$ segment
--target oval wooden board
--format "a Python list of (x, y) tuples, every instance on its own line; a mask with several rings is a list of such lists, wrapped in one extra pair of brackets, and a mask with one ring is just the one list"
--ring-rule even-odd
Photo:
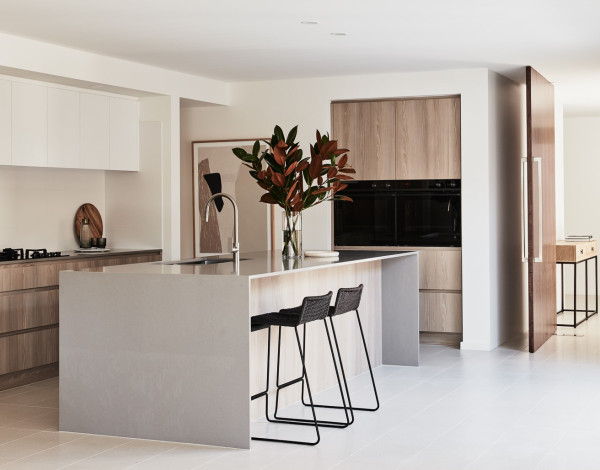
[(89, 220), (91, 229), (91, 238), (102, 238), (103, 230), (103, 222), (100, 214), (97, 208), (93, 204), (87, 203), (80, 206), (77, 210), (75, 216), (75, 230), (78, 240), (80, 236), (80, 229), (82, 221), (85, 217)]

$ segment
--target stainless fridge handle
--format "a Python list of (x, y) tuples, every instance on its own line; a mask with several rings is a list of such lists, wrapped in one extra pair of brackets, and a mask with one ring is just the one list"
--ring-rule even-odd
[(533, 163), (538, 163), (538, 214), (539, 220), (538, 231), (539, 257), (534, 257), (534, 262), (538, 262), (541, 263), (543, 259), (543, 227), (542, 222), (543, 210), (542, 172), (542, 162), (541, 157), (533, 157)]
[(527, 158), (521, 158), (521, 184), (522, 206), (522, 262), (528, 261), (528, 206), (527, 183)]

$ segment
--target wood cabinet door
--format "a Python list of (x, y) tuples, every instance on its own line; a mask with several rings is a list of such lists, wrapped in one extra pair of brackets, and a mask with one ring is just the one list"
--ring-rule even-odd
[(349, 149), (349, 162), (356, 171), (355, 179), (362, 180), (390, 180), (395, 179), (395, 101), (375, 101), (373, 102), (348, 102), (332, 103), (332, 138), (338, 140), (338, 147)]
[(442, 98), (412, 99), (400, 100), (396, 102), (396, 179), (457, 179), (461, 178), (460, 165), (460, 97), (444, 97)]
[(555, 136), (554, 91), (553, 85), (531, 67), (527, 67), (526, 72), (527, 142), (527, 248), (528, 268), (529, 352), (534, 352), (548, 340), (556, 331), (557, 326), (556, 307), (556, 240), (555, 211)]

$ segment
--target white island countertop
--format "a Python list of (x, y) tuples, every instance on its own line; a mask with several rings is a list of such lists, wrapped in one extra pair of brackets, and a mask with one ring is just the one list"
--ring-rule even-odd
[[(339, 257), (305, 257), (298, 259), (283, 259), (280, 252), (266, 251), (241, 253), (239, 271), (235, 271), (231, 253), (208, 253), (192, 259), (113, 266), (98, 268), (91, 268), (90, 271), (110, 273), (135, 274), (160, 274), (226, 276), (242, 276), (250, 279), (325, 268), (342, 265), (395, 258), (403, 256), (415, 256), (415, 251), (339, 251)], [(215, 261), (225, 261), (214, 264), (201, 264), (204, 259)]]
[[(214, 264), (194, 264), (188, 260), (181, 262), (157, 262), (96, 268), (85, 271), (61, 271), (60, 276), (60, 430), (87, 433), (244, 448), (250, 448), (251, 419), (259, 417), (265, 403), (250, 402), (250, 397), (264, 385), (267, 331), (250, 333), (250, 316), (299, 305), (305, 296), (337, 292), (338, 288), (364, 285), (360, 307), (370, 356), (375, 367), (382, 364), (416, 366), (419, 359), (418, 296), (418, 253), (411, 252), (341, 251), (339, 258), (310, 258), (283, 260), (280, 252), (242, 253), (237, 273), (230, 253), (201, 257), (226, 262)], [(355, 360), (355, 348), (362, 347), (356, 323), (342, 320), (338, 321), (340, 337), (344, 337), (349, 361), (345, 361), (346, 374), (352, 376), (365, 372), (364, 361)], [(323, 322), (314, 322), (308, 328), (307, 348), (315, 358), (328, 357), (327, 342), (320, 336)], [(317, 392), (333, 386), (334, 374), (319, 360), (311, 363), (311, 387)], [(282, 346), (294, 360), (294, 329), (284, 329)], [(291, 390), (290, 395), (282, 394), (281, 407), (298, 400), (297, 390)]]

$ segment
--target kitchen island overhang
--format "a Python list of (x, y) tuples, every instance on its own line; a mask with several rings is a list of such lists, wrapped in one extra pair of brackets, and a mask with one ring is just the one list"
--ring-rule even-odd
[[(243, 253), (238, 273), (233, 273), (233, 263), (199, 264), (152, 263), (109, 267), (93, 272), (62, 272), (60, 280), (60, 430), (242, 448), (250, 448), (251, 391), (264, 382), (265, 340), (250, 337), (250, 316), (299, 304), (304, 296), (320, 294), (363, 283), (365, 287), (360, 313), (370, 331), (369, 347), (374, 364), (418, 366), (419, 347), (418, 308), (418, 261), (416, 252), (352, 252), (340, 252), (340, 259), (314, 258), (283, 260), (278, 252)], [(251, 372), (251, 355), (256, 364), (262, 365), (259, 379)], [(317, 383), (321, 374), (318, 369), (314, 375)], [(323, 379), (321, 388), (329, 386), (327, 380)], [(361, 372), (359, 363), (354, 373)]]

